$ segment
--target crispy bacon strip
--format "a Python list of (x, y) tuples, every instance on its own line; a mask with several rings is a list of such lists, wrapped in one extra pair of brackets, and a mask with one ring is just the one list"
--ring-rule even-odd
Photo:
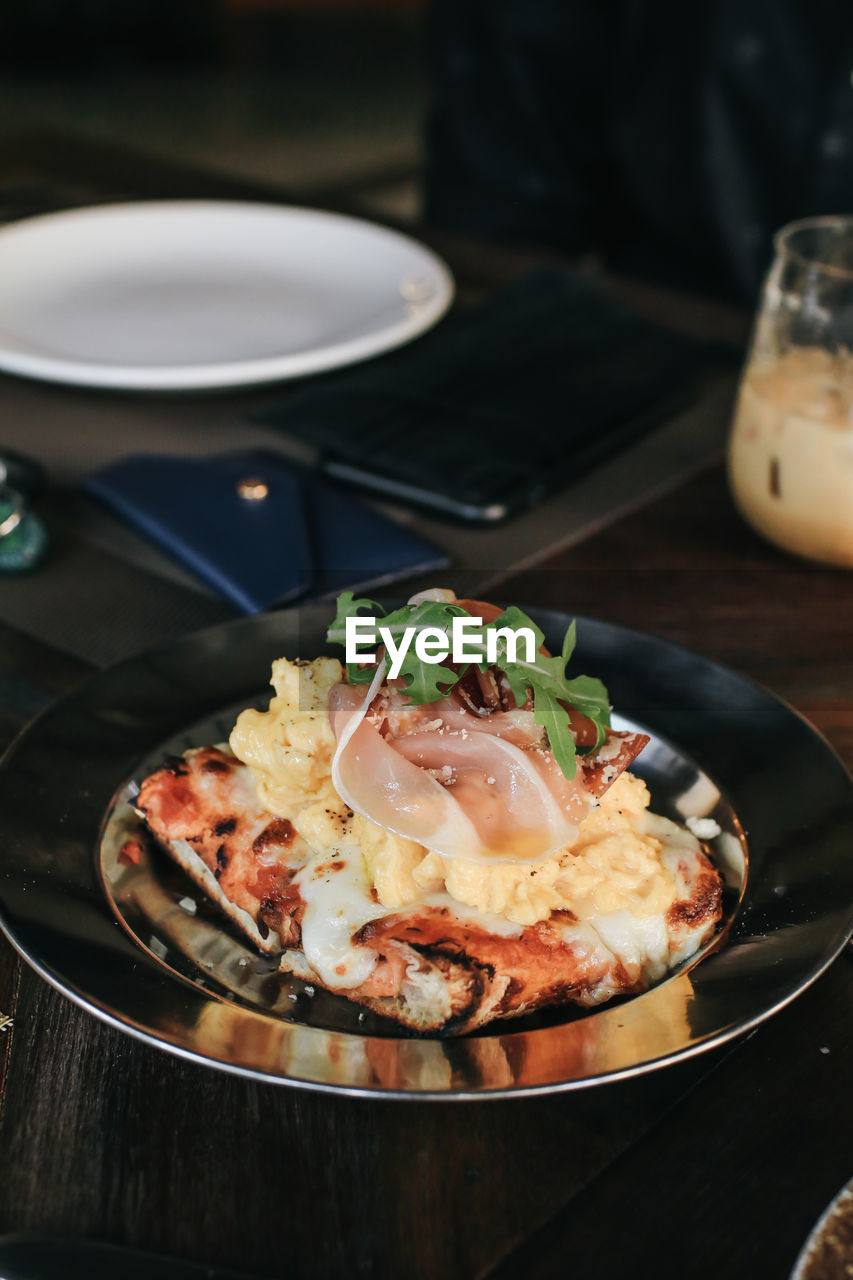
[(605, 741), (600, 748), (579, 758), (585, 785), (592, 795), (599, 799), (623, 772), (627, 770), (633, 761), (650, 741), (649, 735), (624, 731), (609, 730)]

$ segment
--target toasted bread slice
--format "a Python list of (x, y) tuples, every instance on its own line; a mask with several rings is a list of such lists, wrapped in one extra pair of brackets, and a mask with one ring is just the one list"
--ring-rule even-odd
[(642, 991), (696, 951), (712, 935), (721, 914), (721, 878), (693, 836), (666, 819), (645, 815), (661, 845), (661, 859), (673, 879), (676, 893), (667, 911), (652, 915), (621, 910), (579, 921), (570, 910), (552, 911), (550, 918), (526, 927), (461, 905), (442, 892), (400, 910), (384, 909), (369, 882), (360, 849), (343, 843), (334, 853), (314, 854), (286, 820), (272, 817), (258, 802), (250, 771), (224, 748), (206, 747), (169, 761), (143, 782), (136, 807), (159, 843), (262, 952), (282, 954), (281, 969), (346, 997), (415, 1031), (450, 1035), (469, 1031), (499, 1017), (517, 1016), (547, 1005), (570, 1002), (592, 1007), (616, 995)]
[(170, 759), (143, 782), (134, 807), (173, 858), (195, 882), (264, 953), (277, 954), (292, 942), (299, 943), (299, 931), (291, 929), (291, 913), (282, 909), (292, 877), (312, 853), (288, 820), (274, 817), (259, 804), (250, 770), (226, 748), (209, 746)]

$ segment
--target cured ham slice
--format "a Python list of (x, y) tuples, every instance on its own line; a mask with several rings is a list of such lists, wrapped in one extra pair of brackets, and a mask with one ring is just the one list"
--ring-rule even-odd
[(595, 805), (596, 799), (625, 768), (648, 740), (644, 735), (612, 735), (598, 753), (591, 754), (589, 773), (580, 768), (572, 781), (559, 768), (529, 710), (515, 708), (474, 715), (452, 697), (414, 707), (400, 689), (383, 687), (381, 665), (369, 689), (340, 683), (330, 692), (329, 717), (337, 742), (331, 773), (335, 789), (347, 804), (381, 826), (446, 856), (484, 862), (541, 860), (576, 839), (578, 824)]

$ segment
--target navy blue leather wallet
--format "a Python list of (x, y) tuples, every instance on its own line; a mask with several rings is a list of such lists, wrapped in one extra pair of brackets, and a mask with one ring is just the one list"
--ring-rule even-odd
[(309, 596), (332, 595), (345, 588), (360, 589), (447, 567), (448, 557), (432, 544), (382, 516), (317, 475), (268, 449), (206, 456), (128, 455), (87, 476), (83, 487), (122, 519), (244, 612), (253, 614)]

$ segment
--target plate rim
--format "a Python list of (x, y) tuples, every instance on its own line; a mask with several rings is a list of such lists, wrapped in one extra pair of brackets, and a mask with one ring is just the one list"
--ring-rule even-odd
[(193, 198), (115, 201), (74, 207), (17, 220), (0, 227), (0, 248), (17, 234), (63, 223), (139, 211), (163, 213), (196, 210), (238, 213), (266, 212), (288, 218), (296, 216), (348, 228), (359, 234), (366, 232), (418, 253), (435, 278), (436, 286), (433, 295), (411, 315), (357, 337), (276, 356), (204, 364), (127, 366), (16, 350), (6, 345), (0, 328), (0, 372), (65, 385), (138, 392), (202, 391), (266, 385), (348, 366), (398, 348), (429, 330), (446, 314), (456, 296), (454, 276), (445, 260), (417, 237), (365, 217), (290, 203), (265, 201)]
[[(39, 958), (9, 923), (0, 885), (0, 927), (26, 962), (60, 993), (107, 1024), (178, 1057), (250, 1079), (350, 1097), (424, 1101), (467, 1101), (539, 1096), (547, 1093), (572, 1091), (634, 1077), (694, 1057), (738, 1038), (792, 1002), (825, 972), (844, 947), (853, 930), (853, 901), (848, 908), (845, 926), (800, 983), (754, 1014), (671, 1052), (616, 1069), (559, 1080), (507, 1086), (466, 1088), (396, 1088), (370, 1083), (344, 1084), (267, 1070), (214, 1057), (172, 1041), (99, 1003), (96, 997), (79, 990)], [(275, 623), (312, 611), (327, 621), (328, 605), (321, 604), (226, 622), (126, 659), (85, 679), (72, 691), (48, 706), (18, 734), (0, 758), (0, 782), (17, 755), (51, 718), (71, 706), (108, 677), (118, 677), (142, 663), (156, 663), (159, 656), (175, 655), (211, 640), (217, 643), (232, 633), (275, 630)], [(754, 680), (678, 644), (616, 624), (560, 611), (530, 607), (527, 611), (547, 629), (557, 619), (577, 618), (580, 635), (584, 628), (601, 629), (617, 640), (644, 641), (738, 682), (795, 720), (835, 763), (846, 784), (848, 796), (853, 795), (853, 780), (843, 761), (824, 735), (790, 704)], [(634, 1004), (676, 984), (689, 983), (693, 967), (689, 966), (628, 1002)], [(228, 998), (200, 988), (160, 964), (160, 976), (201, 993), (206, 1000), (229, 1004)], [(346, 1037), (350, 1034), (286, 1021), (285, 1026), (313, 1035)], [(510, 1025), (501, 1039), (548, 1035), (555, 1027), (513, 1032)], [(119, 928), (106, 894), (102, 894), (101, 912)], [(281, 1022), (260, 1010), (244, 1010), (248, 1017)], [(707, 953), (696, 967), (705, 967), (717, 957)], [(102, 811), (100, 829), (111, 808), (112, 796)], [(604, 1005), (590, 1016), (614, 1012), (613, 1006)], [(418, 1037), (394, 1039), (391, 1043), (409, 1044)], [(428, 1041), (445, 1046), (466, 1040)], [(727, 954), (724, 946), (717, 954)]]
[(835, 1194), (822, 1211), (810, 1230), (802, 1245), (787, 1280), (806, 1280), (810, 1254), (815, 1246), (820, 1242), (829, 1221), (843, 1200), (851, 1198), (850, 1212), (853, 1217), (853, 1178), (851, 1176)]

